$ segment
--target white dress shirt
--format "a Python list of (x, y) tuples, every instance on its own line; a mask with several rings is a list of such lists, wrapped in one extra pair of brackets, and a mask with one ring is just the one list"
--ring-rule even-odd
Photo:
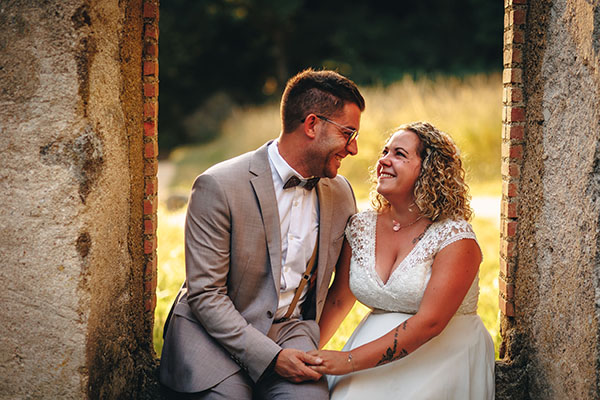
[[(282, 318), (286, 313), (308, 264), (315, 246), (318, 234), (319, 222), (319, 213), (317, 193), (316, 188), (312, 190), (306, 190), (301, 185), (283, 190), (284, 183), (293, 175), (303, 179), (301, 175), (290, 166), (279, 153), (277, 139), (268, 145), (268, 154), (279, 212), (282, 252), (282, 267), (278, 308), (275, 315), (275, 319)], [(292, 316), (296, 317), (300, 315), (300, 307), (306, 295), (309, 285), (306, 285)]]

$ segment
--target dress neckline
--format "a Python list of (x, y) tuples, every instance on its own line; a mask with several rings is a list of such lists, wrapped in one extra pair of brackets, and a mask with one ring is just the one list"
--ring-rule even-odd
[(376, 258), (377, 238), (377, 223), (379, 215), (379, 212), (374, 212), (374, 221), (372, 225), (374, 239), (372, 251), (373, 262), (371, 264), (372, 271), (378, 283), (382, 287), (387, 286), (394, 276), (398, 270), (401, 270), (405, 268), (400, 268), (412, 255), (429, 234), (435, 222), (432, 222), (425, 230), (421, 238), (412, 248), (402, 260), (395, 265), (389, 275), (385, 283), (379, 274), (376, 269), (377, 257)]

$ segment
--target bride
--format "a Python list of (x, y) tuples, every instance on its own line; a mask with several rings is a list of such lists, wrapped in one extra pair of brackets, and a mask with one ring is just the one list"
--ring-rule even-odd
[(390, 138), (384, 147), (376, 168), (376, 195), (373, 202), (376, 210), (362, 212), (352, 217), (347, 227), (346, 238), (333, 285), (330, 289), (320, 322), (321, 334), (320, 348), (327, 343), (356, 300), (373, 309), (359, 325), (341, 352), (321, 350), (310, 352), (324, 360), (312, 369), (328, 375), (332, 399), (374, 399), (378, 398), (433, 399), (494, 399), (494, 349), (492, 340), (476, 312), (478, 296), (478, 269), (483, 257), (469, 221), (471, 213), (462, 165), (457, 149), (450, 137), (424, 121), (401, 126)]

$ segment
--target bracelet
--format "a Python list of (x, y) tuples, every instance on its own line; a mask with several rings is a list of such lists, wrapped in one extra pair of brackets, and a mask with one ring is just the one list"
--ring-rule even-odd
[(351, 363), (352, 372), (356, 371), (354, 369), (353, 358), (351, 352), (348, 352), (348, 357), (347, 362), (350, 363)]

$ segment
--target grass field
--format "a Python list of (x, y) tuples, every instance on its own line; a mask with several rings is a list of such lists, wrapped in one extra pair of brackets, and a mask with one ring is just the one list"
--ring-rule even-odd
[[(396, 125), (418, 120), (427, 120), (451, 135), (461, 150), (473, 196), (499, 198), (501, 189), (500, 180), (501, 95), (502, 86), (500, 74), (471, 76), (463, 79), (447, 78), (414, 80), (406, 78), (390, 86), (361, 88), (367, 104), (361, 123), (358, 155), (343, 162), (340, 172), (352, 182), (359, 203), (363, 204), (368, 198), (371, 185), (368, 171), (375, 162), (385, 139)], [(194, 178), (212, 164), (258, 147), (279, 134), (279, 114), (278, 105), (236, 109), (223, 126), (221, 136), (213, 142), (202, 146), (188, 146), (179, 148), (172, 152), (168, 160), (176, 168), (168, 192), (187, 196)], [(170, 211), (161, 203), (158, 213), (158, 272), (157, 305), (155, 313), (154, 345), (158, 355), (162, 346), (162, 328), (171, 303), (185, 277), (183, 247), (183, 226), (185, 209)], [(477, 211), (472, 223), (484, 254), (484, 260), (480, 269), (480, 296), (478, 312), (493, 337), (497, 351), (499, 343), (498, 298), (498, 269), (499, 228), (497, 218), (484, 211), (479, 217)], [(327, 347), (334, 349), (341, 348), (367, 310), (364, 306), (356, 305)]]

